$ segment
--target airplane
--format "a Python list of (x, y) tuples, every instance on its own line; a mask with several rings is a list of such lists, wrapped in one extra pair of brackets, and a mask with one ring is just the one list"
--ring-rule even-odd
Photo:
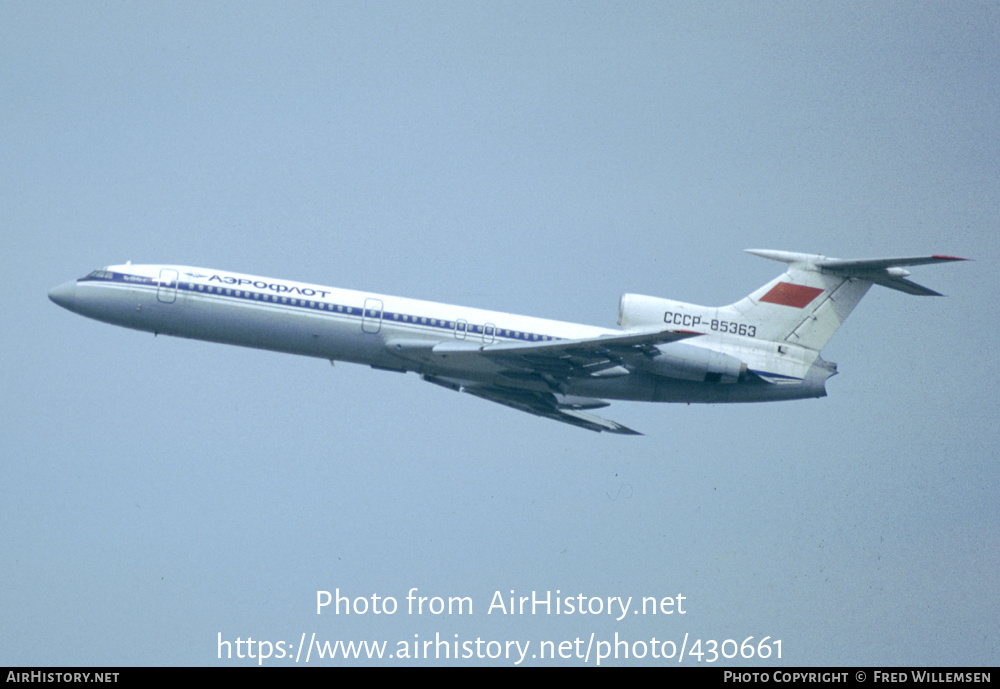
[(708, 307), (639, 294), (623, 294), (618, 305), (619, 330), (202, 268), (171, 265), (113, 265), (52, 289), (48, 297), (59, 306), (97, 320), (141, 331), (369, 365), (375, 369), (417, 373), (423, 380), (523, 411), (594, 431), (638, 435), (637, 431), (588, 412), (610, 405), (607, 399), (640, 401), (722, 403), (791, 400), (826, 396), (825, 381), (837, 372), (836, 364), (825, 361), (819, 352), (873, 284), (919, 296), (941, 295), (909, 280), (906, 266), (966, 260), (951, 256), (842, 260), (821, 255), (769, 250), (745, 250), (750, 254), (788, 264), (785, 272), (730, 306)]

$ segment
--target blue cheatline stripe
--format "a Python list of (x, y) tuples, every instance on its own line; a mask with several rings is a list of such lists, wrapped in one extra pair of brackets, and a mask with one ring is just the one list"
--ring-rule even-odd
[[(215, 298), (232, 299), (281, 307), (300, 309), (334, 315), (375, 318), (378, 311), (369, 309), (366, 314), (362, 308), (303, 298), (283, 296), (227, 287), (180, 281), (176, 285), (176, 289), (202, 295), (210, 295)], [(382, 310), (382, 322), (389, 320), (410, 325), (455, 333), (459, 322)], [(164, 286), (159, 279), (108, 271), (95, 271), (77, 282), (111, 282), (134, 286), (142, 286), (158, 289)], [(498, 328), (492, 325), (494, 337), (514, 340), (533, 341), (558, 341), (565, 338)], [(763, 371), (751, 370), (761, 377), (779, 378), (802, 383), (802, 378)], [(487, 326), (466, 323), (466, 332), (471, 335), (484, 335)], [(173, 287), (168, 283), (167, 288)]]
[[(179, 281), (174, 285), (162, 283), (160, 279), (108, 271), (95, 271), (77, 282), (119, 283), (131, 286), (146, 286), (157, 289), (164, 287), (204, 295), (311, 311), (332, 314), (376, 318), (379, 311), (370, 309), (366, 312), (363, 308), (310, 299), (258, 292), (249, 290), (198, 283)], [(390, 321), (455, 333), (459, 325), (457, 321), (393, 312), (382, 310), (382, 322)], [(534, 342), (539, 341), (557, 341), (564, 338), (499, 328), (492, 325), (493, 337)], [(465, 332), (471, 335), (487, 335), (487, 326), (467, 323)]]

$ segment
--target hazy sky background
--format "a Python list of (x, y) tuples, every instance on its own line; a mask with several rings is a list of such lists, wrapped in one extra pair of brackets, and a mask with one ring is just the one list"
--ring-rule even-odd
[[(997, 259), (1000, 222), (1000, 6), (995, 2), (927, 3), (71, 3), (6, 1), (0, 4), (0, 214), (4, 292), (0, 465), (0, 665), (217, 664), (218, 635), (297, 644), (303, 632), (325, 640), (475, 640), (596, 640), (780, 639), (786, 664), (996, 664), (1000, 579)], [(49, 288), (105, 265), (124, 262), (183, 263), (612, 327), (620, 293), (631, 291), (708, 304), (732, 303), (778, 273), (781, 265), (741, 253), (743, 248), (773, 248), (849, 258), (947, 253), (976, 262), (914, 268), (914, 278), (949, 297), (918, 298), (875, 287), (823, 353), (841, 367), (822, 400), (739, 406), (614, 404), (604, 415), (646, 433), (643, 438), (596, 434), (425, 384), (417, 376), (139, 333), (83, 319), (47, 301)], [(564, 596), (686, 596), (684, 616), (487, 616), (493, 594), (557, 590)], [(402, 607), (395, 616), (314, 614), (317, 589), (394, 597)], [(403, 608), (411, 586), (428, 596), (470, 596), (472, 616), (411, 616)]]

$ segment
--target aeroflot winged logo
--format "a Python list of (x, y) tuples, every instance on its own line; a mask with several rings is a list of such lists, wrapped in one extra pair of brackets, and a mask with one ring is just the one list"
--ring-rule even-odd
[(423, 380), (519, 410), (594, 431), (636, 435), (636, 431), (589, 412), (610, 404), (606, 399), (672, 402), (753, 402), (823, 397), (826, 380), (837, 372), (836, 365), (822, 360), (821, 350), (871, 286), (875, 284), (918, 296), (939, 294), (908, 279), (907, 266), (964, 260), (949, 256), (847, 260), (784, 251), (750, 250), (753, 254), (787, 264), (785, 272), (737, 302), (724, 307), (709, 307), (635, 294), (624, 294), (619, 301), (618, 330), (492, 311), (183, 266), (149, 265), (114, 265), (53, 289), (48, 296), (58, 305), (91, 318), (139, 330), (362, 364), (379, 369), (416, 372)]

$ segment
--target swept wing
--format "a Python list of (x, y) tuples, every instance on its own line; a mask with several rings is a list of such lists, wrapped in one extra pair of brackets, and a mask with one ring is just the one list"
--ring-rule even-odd
[[(609, 402), (588, 398), (576, 398), (562, 394), (563, 386), (568, 380), (589, 377), (628, 375), (626, 364), (635, 359), (654, 356), (660, 352), (655, 346), (696, 336), (697, 332), (678, 330), (647, 330), (591, 338), (530, 343), (501, 343), (487, 344), (457, 341), (441, 343), (401, 340), (390, 340), (385, 345), (393, 354), (417, 366), (425, 380), (530, 413), (592, 430), (637, 435), (635, 431), (615, 422), (587, 413), (582, 410), (607, 406)], [(488, 383), (454, 375), (471, 372), (490, 377)]]

